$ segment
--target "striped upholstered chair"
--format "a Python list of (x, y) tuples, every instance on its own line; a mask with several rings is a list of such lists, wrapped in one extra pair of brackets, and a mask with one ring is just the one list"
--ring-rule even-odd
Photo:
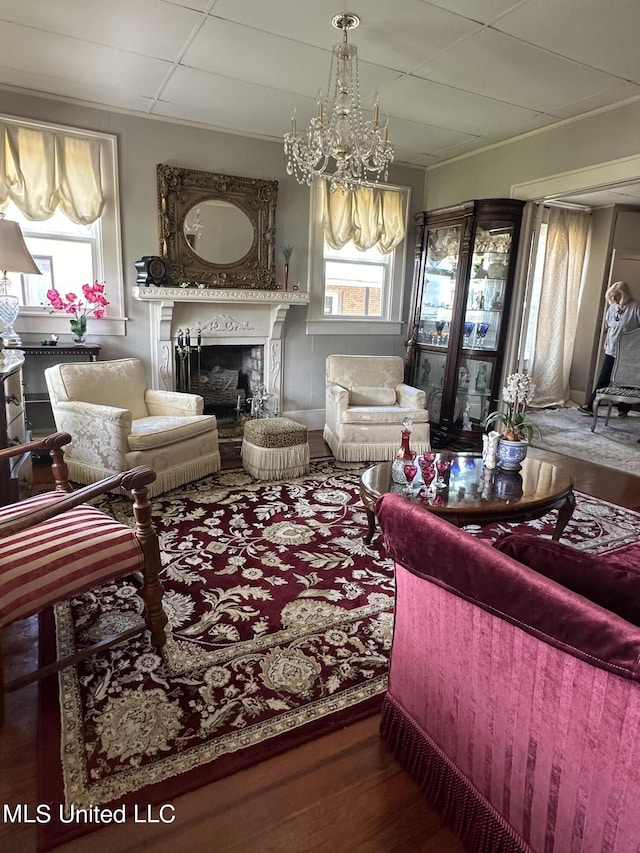
[[(33, 615), (51, 605), (113, 580), (130, 575), (141, 579), (140, 594), (145, 604), (145, 620), (116, 636), (108, 637), (68, 658), (62, 659), (5, 685), (0, 676), (0, 723), (3, 718), (3, 692), (15, 689), (52, 673), (96, 652), (133, 637), (146, 628), (150, 631), (152, 645), (159, 649), (165, 644), (166, 617), (162, 607), (163, 589), (159, 579), (160, 559), (158, 539), (151, 522), (151, 508), (148, 498), (148, 485), (155, 480), (155, 471), (142, 466), (73, 491), (70, 486), (62, 448), (72, 440), (68, 434), (57, 433), (39, 441), (0, 450), (0, 461), (31, 451), (48, 451), (51, 457), (55, 489), (0, 508), (0, 629), (19, 619)], [(91, 499), (119, 486), (130, 492), (133, 498), (133, 528), (121, 523), (86, 502)]]

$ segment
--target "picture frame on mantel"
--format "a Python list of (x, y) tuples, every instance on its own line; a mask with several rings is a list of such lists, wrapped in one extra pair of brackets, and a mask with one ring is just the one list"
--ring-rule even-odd
[(160, 256), (167, 261), (169, 273), (168, 285), (173, 287), (224, 288), (276, 290), (275, 225), (278, 182), (199, 171), (165, 164), (157, 164), (157, 182), (160, 237)]

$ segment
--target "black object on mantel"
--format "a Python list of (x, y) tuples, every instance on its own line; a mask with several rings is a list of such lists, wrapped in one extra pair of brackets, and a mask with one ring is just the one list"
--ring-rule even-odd
[(167, 261), (160, 256), (144, 256), (134, 264), (137, 271), (137, 277), (136, 284), (146, 286), (150, 285), (161, 286), (167, 286), (171, 284), (169, 276), (169, 269)]

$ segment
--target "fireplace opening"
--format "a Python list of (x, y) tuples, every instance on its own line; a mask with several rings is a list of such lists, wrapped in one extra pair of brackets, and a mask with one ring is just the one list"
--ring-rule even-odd
[(244, 417), (251, 412), (251, 401), (263, 394), (264, 374), (264, 345), (203, 345), (199, 347), (175, 347), (176, 390), (202, 395), (204, 402), (204, 413), (215, 414), (218, 419), (219, 430), (229, 430), (240, 429)]

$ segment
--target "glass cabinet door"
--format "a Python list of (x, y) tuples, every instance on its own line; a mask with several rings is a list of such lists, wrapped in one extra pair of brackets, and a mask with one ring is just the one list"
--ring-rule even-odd
[(432, 229), (427, 236), (422, 292), (416, 340), (421, 345), (417, 357), (416, 386), (426, 391), (426, 406), (435, 418), (439, 420), (442, 407), (447, 361), (450, 354), (451, 329), (456, 290), (461, 236), (461, 225), (456, 225)]
[(465, 430), (480, 426), (489, 413), (498, 346), (502, 325), (506, 320), (505, 310), (510, 253), (512, 245), (514, 226), (503, 222), (478, 221), (476, 229), (472, 252), (468, 291), (462, 329), (462, 349), (458, 374), (458, 395), (462, 397), (462, 414), (458, 415), (458, 406), (455, 415), (455, 426)]
[(461, 226), (456, 226), (437, 229), (429, 232), (427, 240), (427, 248), (417, 335), (417, 342), (443, 349), (448, 347), (455, 294), (461, 232)]
[(507, 339), (515, 273), (514, 254), (518, 244), (524, 202), (513, 199), (482, 199), (447, 208), (416, 214), (416, 248), (413, 292), (405, 375), (408, 382), (425, 391), (433, 444), (437, 447), (450, 446), (451, 442), (467, 446), (480, 444), (486, 418), (499, 395)]
[(513, 236), (513, 225), (507, 225), (503, 223), (479, 222), (476, 230), (471, 263), (471, 270), (463, 331), (463, 350), (496, 350), (500, 336), (501, 326), (503, 322), (509, 260)]
[(495, 358), (479, 358), (474, 354), (467, 356), (463, 353), (458, 370), (457, 384), (454, 417), (454, 427), (467, 431), (480, 426), (489, 414), (494, 380)]

